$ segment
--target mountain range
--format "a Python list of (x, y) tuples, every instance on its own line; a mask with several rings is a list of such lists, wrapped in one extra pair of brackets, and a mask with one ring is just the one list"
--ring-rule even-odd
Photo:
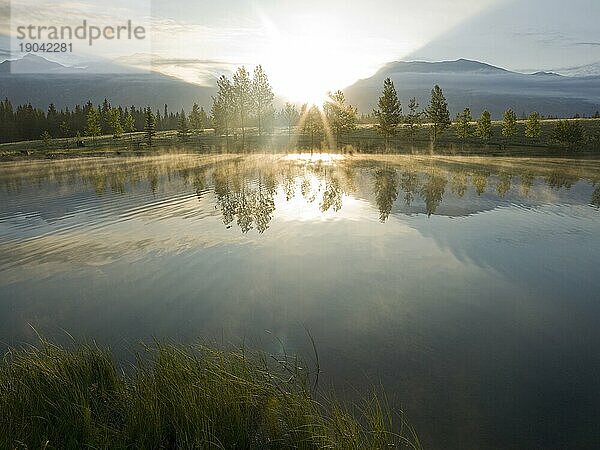
[(359, 110), (368, 111), (375, 107), (385, 78), (392, 78), (402, 103), (406, 105), (411, 97), (415, 97), (420, 105), (427, 105), (431, 88), (436, 84), (441, 86), (448, 101), (449, 107), (453, 114), (469, 106), (473, 114), (478, 115), (485, 109), (489, 110), (493, 117), (499, 118), (507, 108), (512, 108), (517, 114), (537, 111), (544, 115), (571, 116), (576, 113), (589, 115), (600, 109), (600, 76), (577, 77), (560, 75), (554, 72), (539, 72), (528, 74), (514, 72), (476, 61), (461, 59), (455, 61), (433, 62), (395, 62), (387, 64), (371, 77), (356, 82), (345, 90), (348, 100), (359, 107)]
[(29, 54), (18, 60), (6, 60), (0, 64), (0, 98), (9, 98), (13, 104), (30, 103), (35, 106), (45, 109), (50, 103), (54, 103), (57, 108), (70, 107), (90, 101), (98, 105), (106, 98), (123, 106), (133, 105), (140, 106), (149, 105), (158, 109), (167, 103), (173, 111), (185, 107), (188, 111), (194, 102), (205, 106), (209, 106), (216, 91), (214, 87), (201, 86), (156, 72), (119, 69), (121, 73), (102, 73), (94, 66), (92, 73), (87, 68), (67, 67), (38, 56)]
[[(344, 89), (349, 102), (357, 106), (361, 112), (369, 112), (375, 107), (385, 78), (392, 78), (403, 106), (414, 96), (422, 107), (428, 103), (431, 88), (437, 83), (443, 88), (452, 115), (468, 106), (474, 115), (479, 115), (483, 109), (488, 109), (495, 118), (501, 117), (503, 111), (510, 107), (519, 114), (535, 110), (544, 115), (571, 116), (576, 113), (591, 115), (600, 109), (600, 75), (582, 76), (567, 76), (554, 72), (519, 73), (476, 61), (460, 59), (440, 62), (404, 61), (388, 63), (372, 76), (358, 81)], [(167, 103), (172, 110), (182, 108), (189, 110), (194, 101), (208, 108), (216, 91), (214, 86), (201, 86), (159, 73), (130, 70), (117, 74), (90, 72), (87, 68), (67, 67), (35, 55), (27, 55), (21, 59), (0, 62), (0, 98), (8, 97), (15, 104), (31, 102), (35, 106), (45, 108), (52, 102), (59, 108), (87, 102), (101, 103), (104, 98), (123, 105), (148, 105), (157, 108)], [(590, 64), (577, 73), (596, 73)], [(12, 72), (39, 72), (35, 73), (16, 73)]]

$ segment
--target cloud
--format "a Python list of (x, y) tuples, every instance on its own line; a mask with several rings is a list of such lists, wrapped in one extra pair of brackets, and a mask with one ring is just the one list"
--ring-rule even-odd
[(513, 36), (527, 38), (539, 43), (543, 44), (547, 44), (564, 43), (572, 40), (572, 38), (561, 32), (553, 30), (533, 30), (531, 31), (525, 31), (515, 32)]
[(232, 74), (237, 66), (242, 65), (237, 62), (209, 59), (162, 57), (155, 55), (152, 58), (152, 70), (171, 76), (176, 77), (188, 82), (206, 86), (213, 86), (217, 78), (223, 74)]
[(577, 42), (572, 45), (583, 46), (600, 46), (600, 42)]

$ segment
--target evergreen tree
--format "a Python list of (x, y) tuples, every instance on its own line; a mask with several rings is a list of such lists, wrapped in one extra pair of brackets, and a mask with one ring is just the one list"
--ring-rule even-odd
[(124, 127), (124, 131), (128, 133), (132, 133), (136, 130), (135, 121), (135, 120), (131, 112), (130, 112), (126, 115), (125, 120)]
[(408, 114), (404, 117), (405, 129), (407, 135), (412, 142), (418, 131), (421, 125), (422, 112), (418, 112), (419, 104), (413, 96), (410, 100), (407, 106), (408, 108)]
[(67, 121), (65, 120), (64, 120), (60, 123), (59, 128), (60, 132), (60, 136), (65, 137), (70, 137), (71, 135), (70, 127)]
[(345, 97), (342, 91), (339, 90), (329, 94), (329, 98), (324, 104), (323, 109), (329, 126), (334, 134), (336, 142), (336, 146), (339, 146), (342, 136), (356, 129), (358, 121), (358, 113), (356, 108), (350, 105), (346, 104)]
[(111, 106), (106, 97), (99, 110), (100, 123), (101, 129), (101, 134), (105, 135), (111, 133), (110, 122), (110, 114)]
[(300, 116), (296, 106), (288, 102), (287, 102), (282, 110), (280, 114), (283, 119), (286, 126), (288, 130), (288, 137), (291, 137), (291, 133), (292, 129), (298, 122)]
[(268, 124), (272, 122), (274, 94), (270, 85), (266, 74), (259, 64), (255, 69), (251, 87), (254, 110), (256, 117), (259, 137), (261, 137), (266, 124)]
[(386, 78), (384, 81), (382, 94), (378, 101), (378, 109), (372, 111), (377, 120), (377, 131), (384, 137), (386, 151), (389, 146), (389, 141), (396, 133), (397, 128), (402, 119), (402, 109), (401, 104), (398, 98), (396, 90), (393, 83), (390, 78)]
[(50, 134), (54, 134), (54, 135), (58, 134), (59, 128), (59, 114), (54, 104), (50, 103), (46, 116), (46, 124), (47, 130)]
[(472, 136), (473, 132), (471, 124), (473, 120), (471, 113), (470, 108), (466, 107), (462, 113), (457, 114), (456, 121), (456, 132), (457, 136), (463, 140), (463, 141)]
[(200, 121), (201, 127), (200, 131), (202, 131), (206, 128), (209, 127), (209, 123), (210, 121), (207, 114), (202, 106), (200, 109), (199, 117), (200, 115)]
[(189, 123), (190, 127), (193, 132), (198, 133), (202, 131), (204, 124), (201, 117), (199, 105), (196, 103), (194, 103), (189, 118)]
[(48, 148), (51, 146), (52, 142), (52, 137), (50, 133), (46, 130), (42, 133), (41, 138), (46, 148)]
[(530, 139), (538, 139), (541, 134), (541, 126), (539, 113), (533, 111), (529, 116), (526, 123), (525, 130), (525, 136)]
[(177, 132), (178, 138), (182, 141), (186, 141), (189, 133), (188, 122), (184, 111), (182, 108), (179, 118)]
[(145, 112), (144, 127), (144, 133), (147, 146), (150, 147), (152, 146), (152, 142), (156, 132), (156, 119), (150, 107), (147, 107)]
[(517, 132), (517, 118), (515, 112), (511, 109), (507, 109), (504, 113), (503, 119), (502, 132), (502, 137), (513, 137)]
[(558, 120), (553, 127), (551, 137), (553, 141), (562, 146), (572, 148), (572, 149), (585, 143), (585, 130), (580, 121), (578, 120)]
[(490, 113), (485, 109), (482, 113), (480, 118), (477, 123), (477, 135), (484, 140), (487, 141), (491, 138), (492, 134), (492, 130), (491, 117)]
[(426, 112), (430, 124), (433, 144), (435, 145), (438, 137), (449, 127), (451, 123), (447, 103), (441, 88), (436, 84), (431, 92), (431, 100)]
[(114, 108), (109, 111), (109, 123), (110, 129), (115, 139), (121, 136), (123, 132), (123, 128), (121, 124), (119, 110)]
[(131, 142), (133, 137), (132, 134), (136, 129), (135, 122), (135, 120), (133, 116), (131, 111), (130, 111), (125, 115), (124, 130), (125, 132), (129, 134), (130, 138), (130, 142)]
[(92, 137), (92, 142), (95, 143), (95, 137), (101, 135), (101, 130), (100, 119), (99, 114), (95, 108), (91, 107), (88, 112), (86, 123), (86, 135)]

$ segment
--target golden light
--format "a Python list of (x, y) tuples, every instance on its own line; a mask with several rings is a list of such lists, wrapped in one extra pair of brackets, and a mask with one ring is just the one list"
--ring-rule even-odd
[(343, 32), (335, 22), (325, 16), (311, 15), (299, 15), (293, 25), (285, 29), (275, 27), (265, 16), (261, 18), (269, 39), (268, 49), (263, 56), (264, 66), (270, 75), (270, 79), (275, 91), (289, 101), (321, 106), (327, 98), (327, 93), (347, 86), (360, 77), (362, 68), (360, 64), (355, 64), (354, 59), (343, 39)]
[(340, 154), (330, 153), (312, 153), (314, 154), (306, 153), (291, 153), (286, 155), (283, 159), (285, 160), (300, 161), (311, 161), (329, 163), (335, 161), (343, 160), (344, 156)]

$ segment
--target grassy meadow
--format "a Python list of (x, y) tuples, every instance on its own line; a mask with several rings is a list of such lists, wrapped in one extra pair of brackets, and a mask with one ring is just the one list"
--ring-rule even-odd
[[(259, 139), (256, 130), (250, 129), (243, 147), (239, 132), (229, 136), (217, 135), (211, 128), (198, 133), (191, 133), (184, 141), (179, 138), (176, 130), (158, 131), (153, 138), (152, 147), (146, 144), (143, 131), (125, 134), (115, 139), (110, 134), (94, 138), (82, 137), (83, 146), (77, 144), (77, 138), (56, 138), (48, 142), (37, 140), (0, 144), (0, 159), (55, 158), (86, 156), (107, 156), (123, 154), (143, 154), (168, 151), (179, 151), (207, 153), (211, 152), (266, 151), (311, 150), (311, 139), (296, 127), (289, 135), (287, 128), (277, 127), (272, 133)], [(556, 119), (541, 120), (541, 134), (539, 139), (529, 139), (524, 136), (525, 121), (517, 121), (517, 135), (508, 139), (501, 136), (502, 121), (492, 121), (492, 137), (486, 142), (475, 136), (463, 140), (457, 136), (455, 122), (439, 137), (434, 149), (431, 145), (430, 132), (428, 125), (423, 123), (412, 140), (407, 135), (404, 128), (399, 128), (396, 136), (390, 141), (387, 153), (412, 153), (431, 152), (451, 154), (476, 155), (518, 155), (595, 154), (600, 152), (600, 119), (576, 119), (584, 126), (587, 143), (575, 149), (568, 149), (555, 145), (551, 140), (551, 133)], [(338, 150), (367, 153), (386, 153), (383, 138), (378, 134), (374, 124), (359, 124), (357, 129), (342, 137)], [(312, 142), (315, 148), (323, 151), (336, 150), (326, 135)]]

